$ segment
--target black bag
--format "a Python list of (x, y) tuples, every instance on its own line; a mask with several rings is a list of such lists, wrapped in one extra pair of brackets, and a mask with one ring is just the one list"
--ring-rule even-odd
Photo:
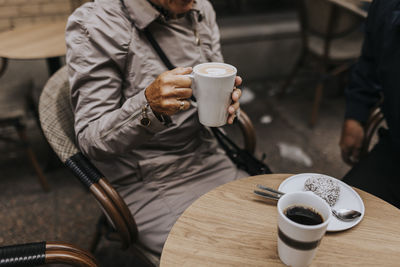
[[(220, 145), (225, 151), (227, 155), (236, 166), (251, 175), (270, 174), (272, 173), (270, 169), (264, 162), (259, 160), (252, 154), (246, 150), (238, 147), (221, 129), (214, 127), (210, 127), (213, 133), (217, 139)], [(175, 68), (175, 67), (169, 60), (148, 29), (147, 28), (142, 31), (168, 69), (171, 70)], [(191, 98), (192, 101), (196, 101), (193, 95)]]
[[(245, 149), (242, 149), (235, 144), (220, 128), (211, 127), (212, 131), (219, 143), (233, 163), (240, 169), (245, 171), (251, 175), (270, 174), (272, 173), (270, 169), (263, 161), (259, 160), (251, 153)], [(265, 157), (264, 153), (263, 160)]]

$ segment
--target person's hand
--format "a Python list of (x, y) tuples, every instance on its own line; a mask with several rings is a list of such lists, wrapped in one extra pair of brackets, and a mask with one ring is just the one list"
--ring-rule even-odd
[(183, 68), (179, 67), (169, 71), (167, 71), (161, 74), (146, 88), (145, 93), (146, 98), (153, 112), (163, 115), (172, 115), (180, 111), (188, 109), (190, 107), (190, 103), (187, 99), (192, 96), (192, 90), (190, 87), (192, 82), (190, 78), (182, 75), (192, 73), (192, 67)]
[(228, 124), (232, 124), (237, 114), (237, 110), (238, 112), (240, 107), (239, 100), (240, 96), (241, 98), (241, 90), (236, 87), (239, 86), (240, 86), (242, 82), (242, 80), (240, 76), (236, 76), (235, 81), (234, 89), (232, 93), (232, 104), (229, 106), (228, 111), (229, 115), (227, 121)]
[(359, 161), (360, 151), (364, 137), (364, 130), (361, 124), (357, 121), (353, 119), (347, 119), (343, 124), (341, 138), (339, 145), (340, 145), (341, 153), (343, 159), (348, 165), (353, 165)]

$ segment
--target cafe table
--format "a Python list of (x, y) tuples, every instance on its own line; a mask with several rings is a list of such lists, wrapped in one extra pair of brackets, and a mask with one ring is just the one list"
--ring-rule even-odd
[(60, 57), (65, 56), (66, 52), (65, 37), (66, 20), (52, 22), (33, 24), (19, 27), (6, 31), (0, 33), (0, 58), (4, 58), (6, 62), (8, 59), (19, 60), (27, 60), (46, 59), (48, 65), (49, 73), (52, 74), (61, 66)]
[[(281, 182), (291, 174), (271, 174), (250, 177), (237, 180), (218, 187), (198, 199), (182, 214), (173, 227), (165, 244), (161, 257), (160, 267), (175, 266), (280, 266), (284, 264), (278, 258), (277, 248), (277, 215), (276, 202), (265, 200), (253, 194), (257, 184), (261, 184), (274, 188), (278, 188)], [(347, 230), (338, 232), (329, 232), (322, 240), (311, 266), (400, 266), (400, 210), (380, 199), (364, 191), (354, 188), (363, 200), (365, 207), (365, 215), (359, 224)]]

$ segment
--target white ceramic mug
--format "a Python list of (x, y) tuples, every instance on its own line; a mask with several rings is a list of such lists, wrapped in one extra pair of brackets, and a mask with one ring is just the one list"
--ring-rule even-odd
[[(287, 193), (280, 198), (277, 205), (278, 211), (278, 253), (281, 261), (287, 265), (295, 267), (306, 266), (310, 265), (316, 253), (318, 247), (326, 231), (328, 225), (331, 219), (331, 210), (328, 204), (323, 199), (311, 192), (295, 192), (291, 193)], [(294, 222), (285, 215), (285, 211), (291, 206), (300, 206), (312, 209), (322, 216), (323, 222), (316, 225), (307, 225)]]
[(226, 124), (228, 116), (228, 108), (232, 101), (231, 97), (233, 90), (237, 71), (235, 67), (228, 64), (216, 62), (210, 62), (197, 65), (193, 68), (193, 73), (187, 76), (192, 77), (192, 88), (197, 101), (199, 121), (204, 125), (211, 127), (218, 127)]

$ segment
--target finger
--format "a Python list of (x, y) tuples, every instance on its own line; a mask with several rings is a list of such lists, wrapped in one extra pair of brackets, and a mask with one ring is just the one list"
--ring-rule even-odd
[(161, 114), (170, 115), (172, 115), (180, 111), (188, 109), (190, 106), (190, 102), (186, 100), (170, 99), (166, 99), (162, 101), (157, 111)]
[(236, 76), (235, 79), (235, 86), (238, 86), (242, 84), (242, 78), (240, 76)]
[(180, 87), (187, 88), (191, 87), (192, 83), (192, 82), (191, 78), (183, 75), (173, 75), (169, 78), (171, 79), (170, 82), (172, 84), (176, 87)]
[(238, 110), (240, 106), (239, 102), (237, 102), (233, 103), (233, 104), (229, 106), (228, 111), (229, 114), (233, 114), (237, 111), (235, 110)]
[[(341, 149), (341, 154), (343, 161), (347, 164), (352, 166), (353, 165), (358, 161), (358, 154), (357, 149), (353, 147), (348, 147), (342, 146)], [(357, 156), (355, 156), (356, 154)]]
[(350, 159), (353, 163), (354, 164), (358, 162), (359, 161), (360, 153), (360, 149), (358, 148), (354, 148), (350, 157)]
[(229, 124), (233, 124), (234, 120), (236, 116), (235, 114), (232, 114), (228, 116), (227, 123)]
[(173, 89), (169, 95), (169, 96), (178, 99), (186, 99), (191, 97), (193, 93), (193, 92), (191, 88), (175, 88), (174, 91)]
[(178, 67), (170, 71), (171, 74), (178, 75), (190, 74), (193, 70), (192, 71), (192, 67)]
[(242, 94), (242, 91), (241, 90), (236, 88), (236, 90), (235, 88), (232, 94), (232, 100), (235, 102), (239, 100)]
[(190, 106), (190, 102), (186, 100), (176, 100), (177, 104), (177, 110), (180, 111), (187, 110)]
[(346, 164), (351, 165), (352, 165), (352, 163), (349, 157), (349, 154), (342, 150), (341, 153), (342, 159)]

